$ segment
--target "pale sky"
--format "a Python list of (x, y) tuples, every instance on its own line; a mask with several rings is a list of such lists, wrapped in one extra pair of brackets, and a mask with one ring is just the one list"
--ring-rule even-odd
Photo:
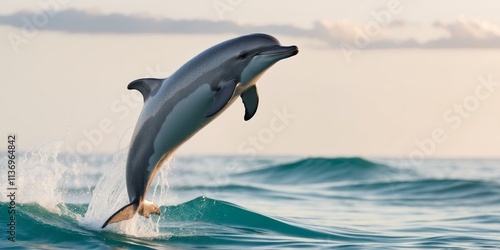
[(243, 121), (244, 107), (237, 102), (180, 148), (179, 154), (256, 154), (260, 155), (446, 157), (500, 157), (500, 21), (498, 1), (319, 1), (311, 2), (297, 1), (143, 1), (54, 1), (57, 5), (43, 6), (44, 1), (2, 1), (0, 11), (0, 35), (2, 88), (0, 94), (2, 117), (0, 133), (18, 133), (20, 149), (31, 150), (54, 140), (64, 141), (63, 150), (93, 153), (114, 152), (127, 146), (142, 106), (142, 98), (139, 93), (125, 89), (129, 82), (141, 77), (166, 77), (203, 50), (222, 41), (247, 33), (262, 32), (275, 36), (284, 45), (298, 45), (300, 52), (297, 56), (278, 62), (258, 82), (260, 102), (257, 114), (248, 122)]

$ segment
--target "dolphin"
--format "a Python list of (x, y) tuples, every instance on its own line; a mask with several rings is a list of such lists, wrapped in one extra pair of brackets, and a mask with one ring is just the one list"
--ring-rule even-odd
[(278, 40), (268, 34), (250, 34), (222, 42), (204, 51), (186, 63), (169, 77), (164, 79), (148, 78), (135, 80), (128, 85), (128, 89), (138, 90), (142, 95), (145, 102), (134, 131), (128, 153), (126, 167), (126, 178), (127, 190), (130, 203), (126, 205), (113, 214), (101, 227), (105, 228), (108, 224), (130, 219), (137, 213), (147, 218), (152, 214), (161, 214), (158, 206), (152, 202), (145, 199), (148, 189), (159, 170), (182, 144), (213, 120), (232, 104), (240, 96), (245, 108), (244, 120), (248, 121), (253, 117), (257, 110), (259, 100), (256, 86), (256, 82), (268, 68), (278, 61), (298, 54), (298, 48), (294, 46), (281, 46)]

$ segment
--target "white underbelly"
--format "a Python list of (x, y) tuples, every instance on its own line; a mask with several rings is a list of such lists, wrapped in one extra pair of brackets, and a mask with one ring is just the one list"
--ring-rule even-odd
[(197, 89), (187, 97), (180, 101), (175, 106), (165, 119), (154, 141), (154, 154), (149, 158), (148, 171), (152, 170), (165, 152), (173, 151), (192, 135), (198, 131), (203, 124), (206, 123), (207, 119), (205, 115), (212, 101), (214, 95), (213, 92), (208, 84), (204, 84)]

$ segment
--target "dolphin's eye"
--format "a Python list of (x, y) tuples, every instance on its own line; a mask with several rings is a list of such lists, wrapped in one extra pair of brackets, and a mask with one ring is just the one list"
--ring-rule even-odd
[(239, 54), (237, 58), (238, 60), (242, 60), (246, 59), (246, 58), (248, 55), (249, 54), (245, 52), (240, 54)]

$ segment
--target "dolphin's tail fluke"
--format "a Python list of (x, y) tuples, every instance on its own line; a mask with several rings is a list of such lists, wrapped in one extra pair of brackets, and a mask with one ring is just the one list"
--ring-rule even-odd
[(131, 219), (137, 212), (139, 205), (139, 200), (137, 200), (123, 207), (116, 212), (103, 224), (101, 228), (105, 228), (108, 224), (114, 223), (125, 220)]
[(155, 214), (160, 215), (160, 211), (157, 205), (152, 202), (145, 200), (141, 201), (138, 199), (123, 207), (112, 215), (102, 226), (101, 228), (105, 228), (109, 224), (110, 224), (130, 219), (137, 213), (149, 219), (150, 214)]

